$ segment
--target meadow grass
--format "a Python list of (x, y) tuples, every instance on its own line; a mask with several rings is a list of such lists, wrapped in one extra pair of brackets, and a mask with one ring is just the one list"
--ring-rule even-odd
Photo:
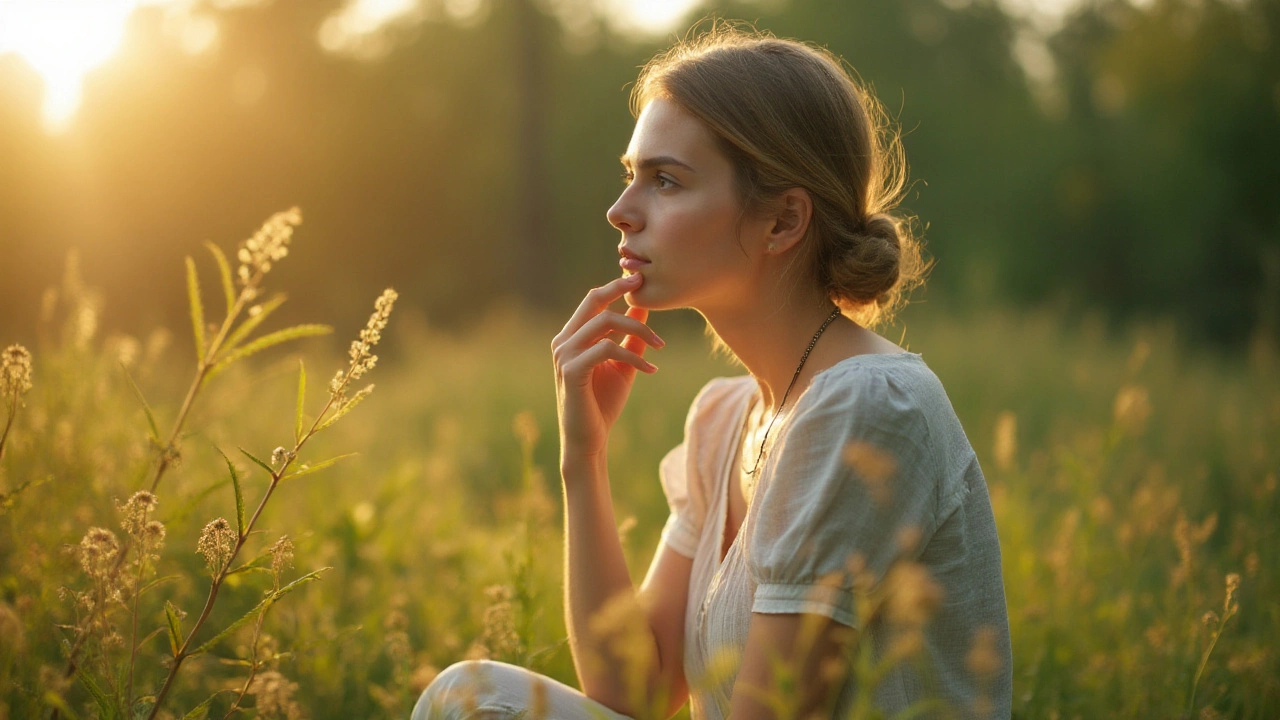
[[(79, 549), (91, 526), (123, 531), (119, 505), (151, 487), (159, 500), (143, 519), (164, 524), (163, 544), (134, 569), (165, 581), (113, 616), (116, 625), (137, 615), (137, 648), (132, 667), (133, 713), (180, 717), (193, 710), (219, 718), (238, 709), (259, 717), (406, 718), (418, 693), (439, 669), (465, 657), (513, 661), (575, 685), (561, 613), (561, 532), (554, 394), (548, 346), (561, 321), (504, 308), (462, 335), (439, 331), (411, 315), (393, 320), (387, 332), (396, 359), (378, 368), (380, 390), (289, 462), (360, 453), (333, 468), (279, 485), (284, 470), (266, 458), (302, 436), (298, 420), (299, 356), (276, 348), (227, 369), (188, 403), (193, 356), (191, 334), (158, 330), (147, 338), (101, 337), (94, 323), (100, 300), (71, 278), (48, 305), (42, 338), (31, 346), (33, 371), (0, 460), (0, 718), (107, 715), (79, 670), (67, 675), (83, 594), (94, 589)], [(1058, 314), (993, 308), (965, 314), (924, 307), (907, 312), (908, 341), (942, 379), (986, 471), (999, 528), (1014, 647), (1015, 718), (1275, 717), (1280, 714), (1280, 549), (1276, 536), (1280, 515), (1280, 364), (1266, 342), (1237, 358), (1189, 349), (1168, 326), (1150, 325), (1109, 333), (1097, 318), (1067, 323)], [(610, 440), (610, 475), (624, 548), (636, 583), (645, 571), (668, 511), (655, 474), (659, 458), (680, 440), (686, 407), (707, 378), (741, 371), (708, 354), (708, 341), (687, 321), (656, 317), (668, 348), (652, 355), (661, 372), (642, 378)], [(213, 583), (221, 586), (202, 643), (313, 568), (329, 569), (201, 653), (185, 657), (177, 674), (167, 629), (172, 606), (188, 632)], [(126, 687), (120, 648), (99, 643), (85, 671), (101, 687)], [(217, 517), (256, 560), (256, 571), (231, 573), (208, 524)], [(230, 463), (250, 505), (278, 488), (249, 532), (239, 530)], [(308, 367), (346, 366), (332, 342), (304, 340)], [(332, 389), (313, 385), (302, 392), (306, 408), (320, 408)], [(290, 570), (276, 539), (286, 534), (297, 570)], [(150, 425), (175, 429), (171, 448)], [(151, 403), (150, 422), (132, 383)], [(161, 708), (149, 705), (168, 686)]]

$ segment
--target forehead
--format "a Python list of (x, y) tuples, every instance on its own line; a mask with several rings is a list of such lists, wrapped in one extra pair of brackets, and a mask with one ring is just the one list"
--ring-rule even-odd
[(644, 106), (639, 115), (624, 159), (629, 165), (641, 162), (647, 158), (662, 156), (673, 157), (700, 172), (728, 168), (728, 161), (718, 149), (714, 136), (702, 122), (673, 102), (661, 97), (656, 97)]

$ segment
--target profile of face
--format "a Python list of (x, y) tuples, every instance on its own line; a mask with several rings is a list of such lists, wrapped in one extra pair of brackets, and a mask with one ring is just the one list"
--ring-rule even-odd
[(735, 187), (733, 166), (703, 123), (676, 104), (658, 96), (646, 104), (639, 115), (626, 154), (622, 157), (627, 186), (606, 214), (609, 222), (623, 234), (619, 249), (624, 272), (643, 275), (642, 287), (626, 296), (629, 305), (656, 310), (680, 308), (708, 309), (739, 305), (757, 262), (759, 239), (766, 233), (764, 220), (742, 215), (742, 205)]

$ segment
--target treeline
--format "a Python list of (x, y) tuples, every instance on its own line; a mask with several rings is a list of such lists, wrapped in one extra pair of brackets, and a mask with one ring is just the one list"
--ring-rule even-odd
[[(0, 329), (6, 337), (34, 333), (41, 291), (59, 277), (68, 248), (77, 247), (89, 282), (105, 290), (107, 323), (132, 332), (181, 321), (182, 257), (207, 239), (231, 248), (272, 211), (299, 204), (305, 217), (296, 241), (309, 247), (280, 268), (290, 287), (323, 286), (317, 304), (295, 303), (298, 315), (339, 317), (389, 283), (436, 322), (461, 324), (512, 298), (557, 311), (616, 271), (615, 234), (603, 214), (619, 190), (617, 158), (630, 136), (627, 89), (641, 63), (670, 39), (625, 35), (594, 14), (600, 3), (488, 0), (477, 15), (453, 20), (429, 0), (420, 20), (390, 24), (377, 57), (356, 58), (324, 51), (316, 36), (341, 0), (277, 0), (254, 5), (209, 3), (197, 10), (219, 22), (217, 50), (191, 56), (182, 50), (161, 7), (137, 12), (119, 56), (88, 77), (82, 108), (69, 132), (49, 137), (40, 126), (40, 80), (14, 57), (0, 57)], [(826, 45), (851, 63), (899, 121), (915, 181), (904, 209), (918, 218), (937, 264), (929, 293), (950, 302), (998, 301), (1106, 308), (1116, 317), (1171, 316), (1194, 334), (1232, 347), (1261, 333), (1276, 337), (1280, 307), (1280, 0), (1093, 0), (1050, 31), (1039, 31), (987, 0), (906, 0), (898, 2), (714, 2), (698, 11), (755, 20), (761, 28)]]

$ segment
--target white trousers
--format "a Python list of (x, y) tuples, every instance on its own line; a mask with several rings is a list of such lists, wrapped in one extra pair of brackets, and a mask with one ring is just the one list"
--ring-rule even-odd
[(456, 663), (443, 670), (423, 692), (413, 709), (412, 720), (569, 720), (631, 720), (593, 700), (574, 688), (524, 668), (491, 660), (475, 660)]

